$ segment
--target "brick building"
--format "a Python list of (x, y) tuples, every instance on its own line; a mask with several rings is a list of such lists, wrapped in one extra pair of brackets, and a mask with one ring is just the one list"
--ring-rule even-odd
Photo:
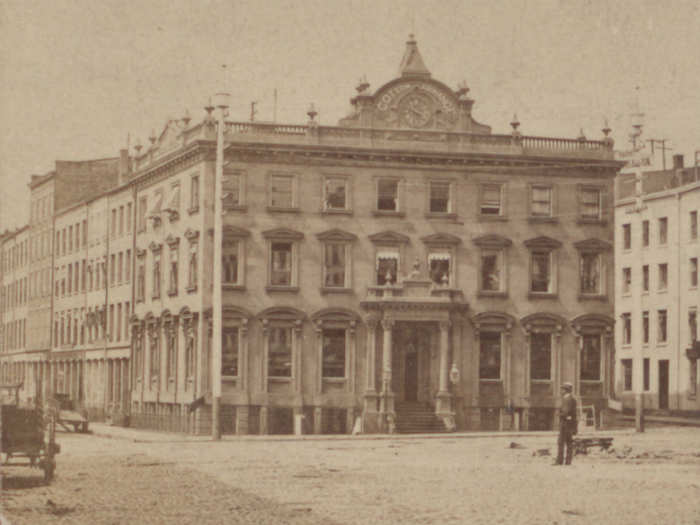
[[(604, 407), (613, 385), (613, 179), (621, 164), (613, 160), (612, 142), (521, 136), (516, 121), (509, 135), (497, 135), (474, 119), (467, 87), (453, 90), (431, 77), (413, 39), (409, 39), (398, 77), (371, 93), (368, 83), (359, 84), (350, 114), (335, 127), (318, 125), (313, 109), (305, 126), (230, 121), (226, 126), (224, 167), (222, 425), (224, 433), (292, 433), (296, 421), (303, 432), (349, 432), (358, 417), (367, 432), (429, 428), (553, 428), (559, 384), (570, 380), (585, 403)], [(136, 197), (135, 292), (132, 325), (132, 421), (143, 426), (210, 432), (211, 386), (211, 325), (214, 183), (216, 124), (212, 106), (203, 122), (172, 121), (134, 161)], [(191, 415), (185, 408), (195, 399), (199, 408)]]
[(615, 253), (618, 283), (615, 299), (615, 313), (619, 327), (616, 331), (617, 366), (616, 389), (626, 406), (634, 406), (634, 380), (641, 380), (645, 407), (655, 409), (700, 410), (698, 395), (698, 310), (700, 306), (700, 292), (698, 288), (698, 261), (700, 257), (700, 244), (698, 240), (698, 214), (700, 210), (700, 179), (697, 167), (684, 168), (682, 156), (674, 156), (675, 165), (673, 170), (646, 172), (638, 182), (633, 174), (620, 175), (615, 205), (616, 229)]

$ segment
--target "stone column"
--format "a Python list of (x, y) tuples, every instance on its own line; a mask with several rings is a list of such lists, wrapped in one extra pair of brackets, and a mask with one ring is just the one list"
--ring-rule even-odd
[(376, 412), (377, 408), (376, 375), (376, 331), (378, 320), (374, 316), (366, 319), (367, 333), (367, 338), (366, 345), (367, 349), (366, 356), (366, 369), (365, 412)]
[(440, 335), (439, 340), (439, 389), (437, 396), (436, 413), (442, 417), (452, 415), (451, 399), (451, 395), (449, 391), (448, 379), (449, 367), (449, 329), (450, 325), (449, 321), (440, 321), (439, 324)]
[[(382, 319), (383, 336), (382, 369), (382, 388), (380, 404), (380, 411), (384, 416), (388, 416), (392, 419), (395, 417), (394, 412), (394, 396), (391, 385), (392, 377), (392, 332), (394, 324), (394, 319)], [(391, 431), (391, 426), (388, 422), (388, 418), (384, 430)]]

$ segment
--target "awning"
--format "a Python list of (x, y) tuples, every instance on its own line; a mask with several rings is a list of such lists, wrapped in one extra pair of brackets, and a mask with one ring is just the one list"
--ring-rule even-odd
[(399, 258), (399, 254), (397, 252), (381, 251), (377, 253), (377, 259), (397, 259)]
[(449, 253), (430, 253), (428, 257), (429, 261), (436, 260), (444, 260), (448, 261), (452, 258), (451, 257)]

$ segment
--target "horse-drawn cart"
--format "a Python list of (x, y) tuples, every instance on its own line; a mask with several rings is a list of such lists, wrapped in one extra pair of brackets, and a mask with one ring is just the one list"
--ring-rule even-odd
[(40, 406), (34, 407), (20, 407), (18, 392), (22, 388), (22, 383), (10, 385), (0, 385), (0, 466), (4, 471), (7, 467), (18, 466), (28, 466), (41, 468), (44, 473), (44, 478), (47, 483), (52, 480), (56, 465), (54, 457), (60, 450), (60, 446), (55, 442), (56, 409), (52, 406), (44, 410)]

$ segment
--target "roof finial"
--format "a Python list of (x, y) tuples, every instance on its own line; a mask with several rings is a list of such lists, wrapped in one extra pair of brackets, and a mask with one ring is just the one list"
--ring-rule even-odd
[(520, 132), (518, 130), (519, 125), (520, 127), (520, 123), (516, 114), (514, 112), (513, 119), (510, 124), (513, 129), (512, 133), (514, 137), (515, 136), (519, 136)]
[(418, 50), (416, 41), (413, 33), (409, 34), (409, 39), (406, 43), (406, 49), (400, 65), (400, 76), (407, 76), (430, 77), (430, 73), (424, 63), (420, 53)]

